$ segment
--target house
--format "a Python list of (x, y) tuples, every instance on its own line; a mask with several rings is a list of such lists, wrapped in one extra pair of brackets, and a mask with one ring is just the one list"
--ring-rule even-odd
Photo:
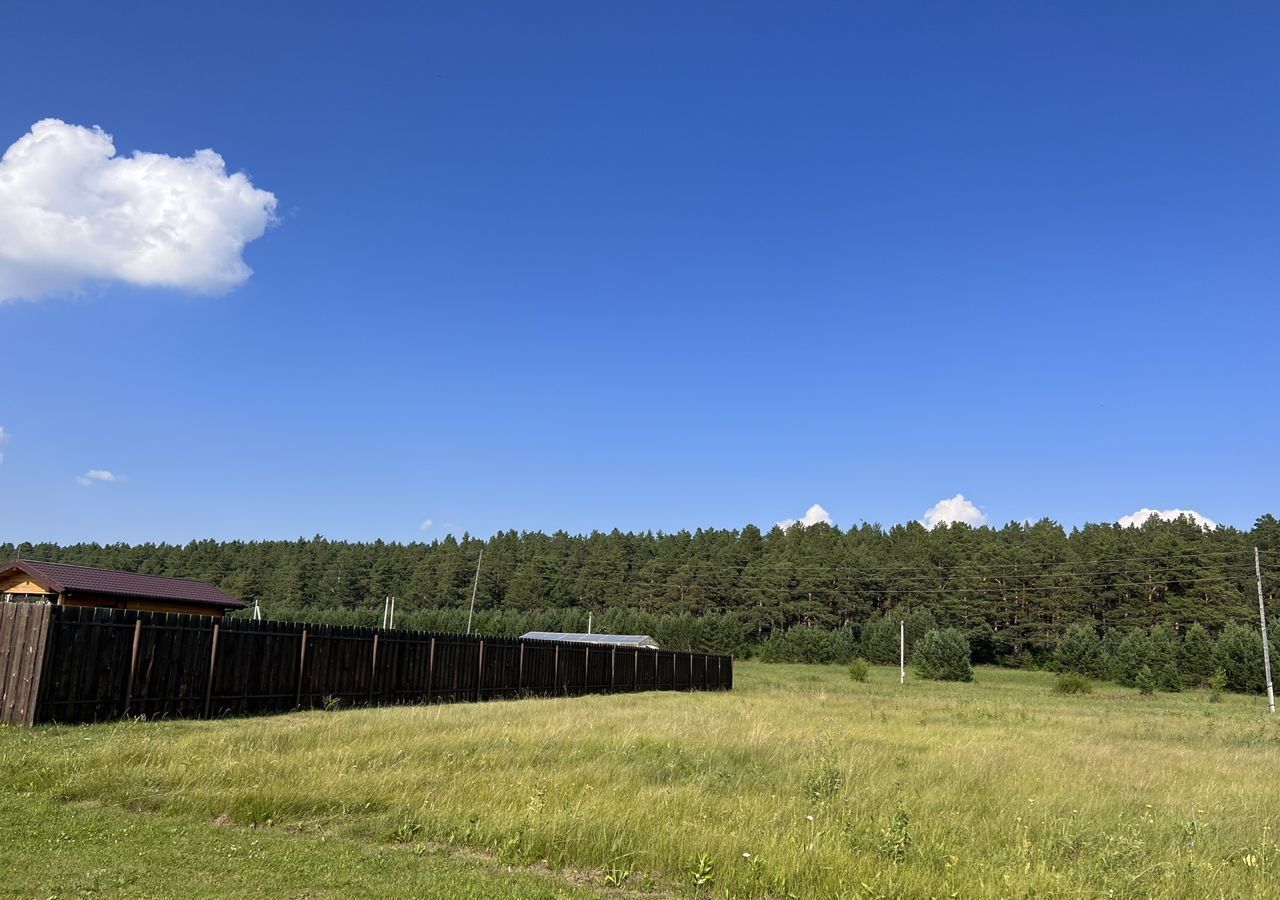
[(157, 611), (219, 616), (247, 605), (210, 584), (196, 580), (131, 573), (93, 567), (29, 560), (14, 560), (0, 564), (0, 599), (10, 602), (47, 602), (62, 605)]
[(612, 646), (640, 648), (658, 650), (659, 646), (653, 638), (647, 635), (623, 635), (541, 632), (533, 631), (522, 635), (520, 639), (586, 643)]

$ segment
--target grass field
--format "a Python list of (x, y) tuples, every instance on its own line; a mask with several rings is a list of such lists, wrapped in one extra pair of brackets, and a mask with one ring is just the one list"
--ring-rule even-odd
[(870, 683), (856, 684), (839, 668), (739, 663), (737, 690), (727, 694), (655, 694), (296, 714), (254, 719), (0, 730), (0, 897), (506, 897), (681, 896), (760, 897), (1280, 897), (1280, 730), (1260, 699), (1232, 696), (1215, 705), (1201, 692), (1146, 697), (1104, 684), (1088, 696), (1055, 696), (1049, 674), (980, 668), (973, 684), (897, 683), (897, 670), (873, 669)]

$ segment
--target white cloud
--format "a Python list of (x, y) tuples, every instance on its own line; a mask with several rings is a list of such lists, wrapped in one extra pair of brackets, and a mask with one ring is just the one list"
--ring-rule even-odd
[(275, 195), (255, 188), (244, 173), (227, 174), (222, 157), (210, 149), (198, 150), (189, 158), (137, 151), (130, 156), (116, 156), (111, 136), (102, 131), (46, 118), (11, 145), (0, 160), (0, 301), (75, 292), (88, 282), (116, 281), (145, 286), (167, 286), (200, 293), (220, 293), (244, 283), (252, 272), (240, 256), (246, 243), (260, 237), (274, 220)]
[(123, 475), (119, 475), (107, 470), (97, 469), (91, 469), (83, 475), (78, 475), (75, 480), (80, 484), (84, 486), (90, 486), (97, 482), (108, 483), (118, 483), (126, 480)]
[(779, 528), (786, 530), (798, 524), (806, 528), (819, 523), (831, 525), (832, 521), (829, 513), (820, 504), (813, 504), (800, 519), (786, 519), (776, 523)]
[[(0, 448), (2, 448), (3, 444), (8, 440), (8, 436), (3, 427), (0, 427)], [(0, 449), (0, 464), (4, 459), (4, 454), (2, 449)]]
[(1164, 510), (1159, 510), (1148, 508), (1143, 508), (1131, 514), (1121, 517), (1117, 523), (1122, 527), (1133, 527), (1143, 525), (1150, 517), (1155, 516), (1166, 521), (1171, 521), (1181, 516), (1186, 516), (1198, 525), (1211, 529), (1217, 528), (1217, 523), (1193, 510), (1174, 509)]
[(418, 527), (419, 531), (425, 532), (431, 529), (433, 525), (432, 519), (428, 518), (423, 520)]
[(987, 523), (987, 516), (974, 504), (960, 493), (954, 497), (941, 500), (923, 514), (919, 521), (926, 527), (931, 529), (941, 524), (964, 523), (973, 526), (979, 526)]

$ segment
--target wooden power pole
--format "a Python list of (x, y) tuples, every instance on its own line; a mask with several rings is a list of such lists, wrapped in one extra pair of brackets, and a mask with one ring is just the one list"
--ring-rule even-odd
[(900, 684), (905, 684), (905, 619), (900, 622)]
[(1259, 549), (1255, 545), (1255, 571), (1256, 575), (1262, 639), (1264, 654), (1264, 662), (1269, 711), (1271, 715), (1275, 713), (1275, 698), (1272, 679), (1267, 624), (1260, 561)]
[(473, 584), (473, 590), (467, 624), (467, 635), (471, 633), (473, 615), (478, 586), (478, 579), (480, 572), (483, 555), (483, 546), (480, 550), (477, 563), (477, 567)]

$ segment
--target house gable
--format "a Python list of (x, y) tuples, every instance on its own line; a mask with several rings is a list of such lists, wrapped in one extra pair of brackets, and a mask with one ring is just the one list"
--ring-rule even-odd
[(0, 571), (0, 594), (20, 594), (24, 595), (39, 594), (56, 595), (57, 591), (47, 585), (36, 581), (28, 573), (18, 570)]

